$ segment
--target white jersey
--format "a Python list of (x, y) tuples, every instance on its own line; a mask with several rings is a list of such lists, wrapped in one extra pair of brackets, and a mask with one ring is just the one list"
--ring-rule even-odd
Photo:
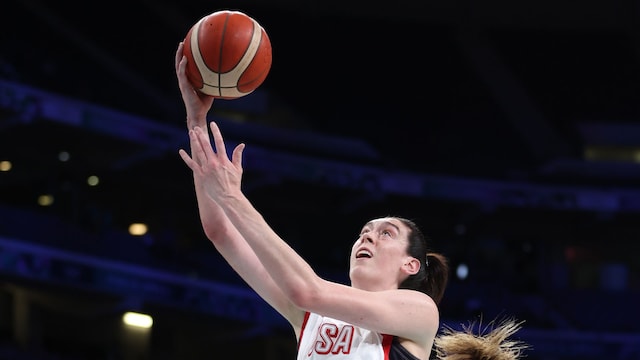
[(318, 359), (327, 360), (337, 360), (341, 359), (358, 360), (417, 360), (394, 340), (394, 336), (382, 334), (358, 327), (345, 322), (311, 313), (306, 313), (299, 338), (297, 360), (314, 360)]

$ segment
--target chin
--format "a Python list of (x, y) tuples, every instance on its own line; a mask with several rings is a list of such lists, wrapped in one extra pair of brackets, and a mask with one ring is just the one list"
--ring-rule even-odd
[[(357, 266), (353, 266), (349, 272), (349, 277), (352, 283), (360, 281), (361, 282), (365, 282), (369, 279), (376, 277), (376, 272), (374, 268), (374, 274), (369, 267), (364, 267), (360, 265), (355, 265)], [(368, 268), (370, 270), (364, 270)]]

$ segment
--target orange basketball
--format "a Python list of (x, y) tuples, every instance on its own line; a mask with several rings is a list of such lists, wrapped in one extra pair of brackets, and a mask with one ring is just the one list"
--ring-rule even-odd
[(234, 99), (250, 94), (264, 82), (270, 70), (272, 61), (272, 50), (270, 40), (265, 30), (256, 20), (240, 11), (221, 10), (208, 15), (202, 18), (190, 28), (184, 40), (183, 52), (188, 61), (186, 71), (188, 79), (194, 87), (205, 94), (224, 99)]

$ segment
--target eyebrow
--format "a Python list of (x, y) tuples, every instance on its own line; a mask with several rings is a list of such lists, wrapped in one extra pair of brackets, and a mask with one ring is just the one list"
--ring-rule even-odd
[(401, 233), (400, 227), (397, 225), (391, 222), (387, 221), (382, 221), (386, 224), (395, 228), (398, 233)]
[[(397, 231), (399, 234), (401, 231), (401, 230), (399, 226), (389, 221), (385, 220), (383, 220), (382, 223), (386, 224), (386, 225), (394, 227)], [(362, 229), (373, 226), (373, 221), (370, 221), (364, 225)]]

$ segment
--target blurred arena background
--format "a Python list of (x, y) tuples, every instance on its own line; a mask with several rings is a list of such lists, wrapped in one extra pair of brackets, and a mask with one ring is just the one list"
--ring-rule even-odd
[[(192, 24), (204, 15), (220, 9), (239, 9), (256, 18), (268, 31), (273, 47), (273, 67), (261, 89), (239, 100), (217, 102), (213, 114), (230, 142), (245, 142), (245, 192), (277, 231), (325, 277), (347, 282), (348, 251), (362, 224), (375, 215), (402, 215), (416, 220), (433, 240), (433, 248), (452, 259), (452, 280), (441, 307), (443, 324), (454, 326), (508, 315), (527, 321), (517, 337), (533, 345), (528, 359), (640, 359), (640, 11), (640, 2), (634, 0), (434, 2), (400, 0), (388, 3), (355, 0), (203, 1), (136, 0), (103, 2), (7, 0), (0, 9), (0, 359), (218, 359), (229, 353), (236, 359), (294, 359), (295, 341), (289, 328), (229, 270), (201, 232), (189, 172), (176, 152), (187, 144), (183, 109), (173, 69), (174, 51)], [(127, 310), (152, 315), (153, 327), (139, 330), (121, 323)], [(136, 234), (132, 224), (145, 225), (147, 230)]]

